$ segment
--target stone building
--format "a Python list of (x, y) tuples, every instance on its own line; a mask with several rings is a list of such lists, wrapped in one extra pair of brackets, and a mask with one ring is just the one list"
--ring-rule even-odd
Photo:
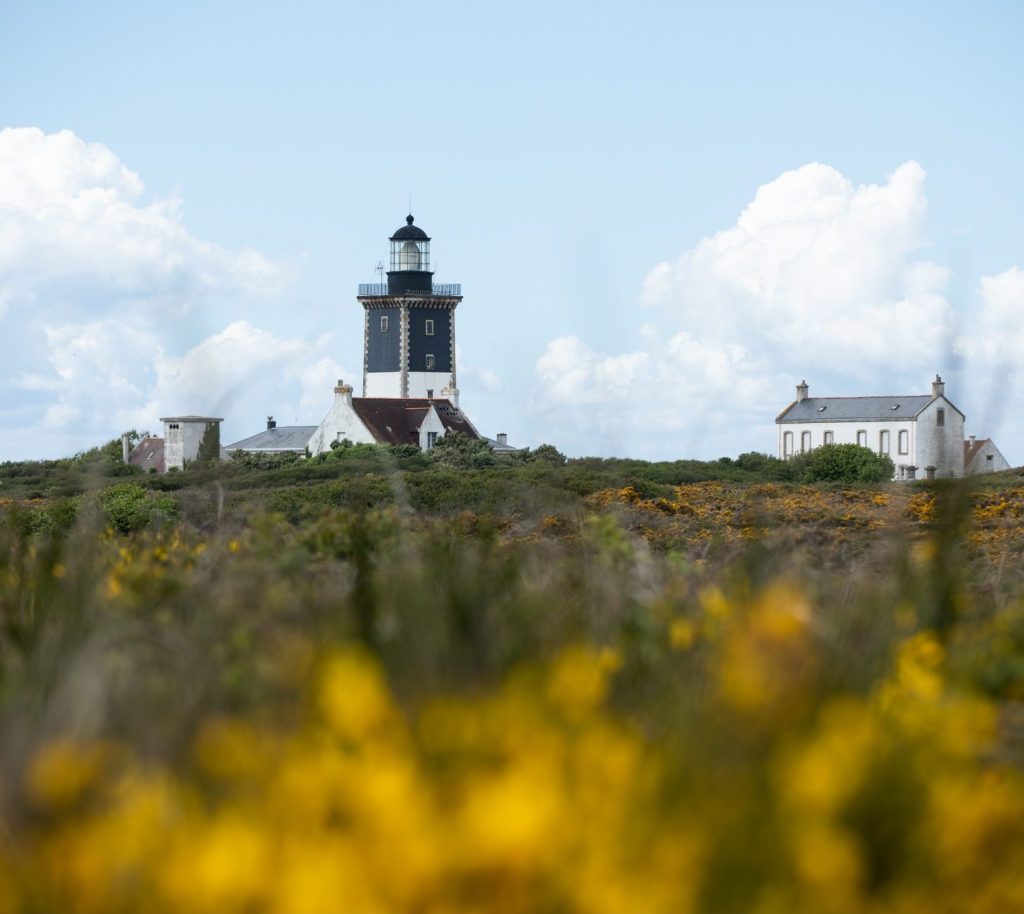
[(939, 478), (962, 477), (965, 469), (964, 414), (945, 396), (945, 385), (937, 375), (930, 395), (847, 397), (811, 397), (805, 381), (796, 387), (796, 399), (776, 418), (778, 457), (786, 459), (825, 444), (858, 444), (890, 457), (894, 461), (897, 479), (910, 479), (932, 475)]

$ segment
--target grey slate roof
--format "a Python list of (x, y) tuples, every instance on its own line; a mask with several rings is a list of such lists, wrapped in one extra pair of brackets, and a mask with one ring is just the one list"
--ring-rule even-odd
[(507, 444), (508, 443), (503, 444), (497, 440), (486, 436), (482, 436), (490, 445), (493, 451), (497, 453), (513, 453), (523, 449)]
[(833, 397), (809, 397), (793, 403), (776, 418), (779, 423), (799, 423), (841, 421), (888, 421), (912, 418), (924, 409), (934, 398), (929, 395), (905, 396)]
[(128, 459), (129, 464), (138, 466), (145, 470), (155, 469), (159, 473), (165, 472), (165, 460), (164, 439), (159, 437), (148, 437), (141, 440), (131, 452)]
[(230, 452), (238, 450), (256, 452), (303, 452), (316, 430), (317, 426), (281, 426), (265, 430), (255, 435), (226, 446), (226, 450)]

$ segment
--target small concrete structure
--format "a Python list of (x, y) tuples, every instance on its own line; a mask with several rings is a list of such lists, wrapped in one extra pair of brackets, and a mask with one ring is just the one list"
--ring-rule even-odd
[(195, 416), (161, 417), (164, 427), (164, 462), (167, 470), (174, 469), (182, 470), (190, 463), (197, 460), (219, 460), (221, 455), (220, 438), (220, 425), (222, 418)]

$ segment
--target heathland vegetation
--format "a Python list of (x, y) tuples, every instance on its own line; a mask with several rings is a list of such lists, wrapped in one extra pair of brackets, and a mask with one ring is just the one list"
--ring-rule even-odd
[(557, 912), (738, 912), (994, 912), (1024, 909), (1024, 480), (1015, 472), (968, 483), (891, 484), (863, 454), (827, 453), (788, 464), (755, 453), (718, 461), (567, 460), (551, 446), (508, 458), (455, 439), (427, 456), (414, 450), (345, 445), (318, 459), (245, 457), (157, 477), (123, 467), (113, 446), (61, 461), (0, 465), (0, 914), (12, 912)]

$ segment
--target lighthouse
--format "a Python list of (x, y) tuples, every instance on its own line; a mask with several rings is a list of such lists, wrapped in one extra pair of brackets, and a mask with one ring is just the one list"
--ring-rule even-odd
[(390, 257), (386, 283), (360, 284), (357, 297), (364, 309), (364, 349), (362, 395), (368, 398), (448, 399), (458, 406), (455, 342), (455, 311), (462, 298), (460, 284), (434, 284), (430, 250), (431, 239), (410, 214), (403, 225), (389, 238)]

